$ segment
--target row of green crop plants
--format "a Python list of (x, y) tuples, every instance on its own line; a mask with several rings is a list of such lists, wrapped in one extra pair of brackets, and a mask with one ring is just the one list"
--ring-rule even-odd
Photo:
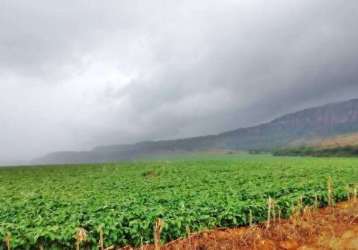
[[(237, 208), (236, 213), (219, 213), (210, 217), (196, 214), (194, 218), (187, 220), (173, 216), (167, 220), (164, 214), (157, 217), (149, 216), (146, 220), (138, 221), (130, 221), (126, 224), (122, 224), (123, 227), (130, 228), (126, 233), (116, 237), (112, 229), (108, 229), (105, 224), (101, 224), (96, 228), (88, 228), (84, 225), (72, 229), (72, 234), (68, 230), (65, 225), (61, 225), (68, 235), (73, 235), (72, 238), (64, 237), (62, 241), (55, 235), (50, 232), (46, 232), (39, 230), (36, 237), (26, 245), (18, 245), (19, 239), (14, 238), (11, 232), (6, 229), (6, 225), (0, 223), (0, 235), (3, 239), (3, 243), (0, 247), (1, 250), (22, 249), (56, 250), (59, 249), (90, 249), (111, 250), (117, 247), (107, 242), (116, 242), (123, 247), (124, 245), (141, 246), (145, 242), (153, 243), (156, 249), (160, 249), (160, 245), (179, 236), (184, 237), (189, 235), (193, 232), (209, 229), (206, 226), (211, 228), (220, 227), (233, 227), (251, 225), (266, 221), (267, 225), (272, 221), (283, 218), (287, 218), (294, 213), (301, 212), (307, 207), (318, 208), (328, 206), (334, 206), (336, 202), (348, 200), (355, 202), (357, 201), (357, 188), (358, 184), (351, 184), (347, 186), (346, 191), (334, 189), (332, 178), (328, 176), (327, 183), (327, 190), (318, 194), (308, 192), (304, 195), (299, 196), (298, 199), (274, 199), (270, 197), (264, 202), (257, 202), (257, 205), (253, 206)], [(125, 237), (127, 239), (121, 239), (117, 237)], [(139, 236), (139, 242), (137, 237), (133, 238), (133, 236)], [(200, 225), (207, 225), (203, 227)]]

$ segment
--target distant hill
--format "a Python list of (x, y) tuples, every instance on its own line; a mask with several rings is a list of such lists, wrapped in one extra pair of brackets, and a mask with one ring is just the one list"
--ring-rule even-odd
[(350, 133), (348, 134), (337, 135), (333, 136), (324, 138), (317, 138), (310, 140), (309, 139), (305, 145), (305, 146), (309, 146), (321, 148), (333, 148), (351, 146), (358, 146), (358, 133)]
[(276, 148), (291, 146), (297, 146), (315, 143), (327, 143), (334, 138), (339, 138), (348, 134), (358, 133), (358, 99), (353, 99), (348, 101), (329, 104), (323, 106), (311, 108), (282, 116), (270, 122), (251, 127), (238, 129), (220, 134), (174, 140), (150, 141), (127, 145), (114, 145), (97, 147), (90, 151), (76, 152), (57, 152), (49, 154), (41, 158), (34, 160), (34, 163), (65, 163), (100, 162), (124, 160), (130, 160), (150, 155), (163, 154), (177, 152), (188, 152), (214, 150), (270, 150)]

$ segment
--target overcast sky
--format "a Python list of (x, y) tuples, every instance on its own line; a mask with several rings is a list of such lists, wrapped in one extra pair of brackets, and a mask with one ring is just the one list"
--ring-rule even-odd
[(27, 160), (56, 150), (85, 150), (97, 145), (130, 143), (142, 140), (175, 138), (216, 133), (269, 120), (285, 113), (318, 104), (358, 97), (358, 0), (185, 0), (115, 0), (111, 1), (79, 0), (0, 0), (0, 163)]

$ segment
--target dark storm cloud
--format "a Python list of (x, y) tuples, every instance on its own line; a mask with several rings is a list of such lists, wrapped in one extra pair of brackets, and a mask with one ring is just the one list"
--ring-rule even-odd
[(85, 149), (99, 144), (126, 143), (150, 139), (163, 139), (216, 133), (269, 120), (284, 113), (319, 104), (358, 96), (358, 44), (358, 32), (355, 27), (358, 22), (358, 5), (355, 0), (341, 1), (264, 0), (188, 1), (73, 1), (0, 1), (0, 129), (0, 138), (7, 143), (1, 149), (0, 160), (29, 158), (45, 152), (63, 149)]
[(2, 0), (0, 3), (0, 64), (2, 70), (10, 70), (15, 73), (39, 77), (50, 75), (53, 82), (60, 74), (69, 73), (73, 73), (65, 71), (77, 70), (70, 67), (78, 67), (84, 56), (100, 44), (102, 40), (107, 38), (111, 31), (116, 31), (122, 29), (130, 28), (131, 24), (130, 18), (125, 19), (125, 13), (117, 6), (113, 4), (107, 5), (103, 5), (91, 4), (91, 1), (32, 1), (31, 2), (22, 0), (16, 1)]

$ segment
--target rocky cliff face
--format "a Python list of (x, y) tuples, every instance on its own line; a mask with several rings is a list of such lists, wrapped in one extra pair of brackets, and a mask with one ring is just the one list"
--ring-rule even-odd
[(340, 132), (341, 129), (345, 130), (356, 129), (358, 124), (358, 99), (354, 99), (346, 102), (326, 105), (321, 107), (314, 108), (305, 110), (295, 113), (287, 115), (275, 120), (271, 124), (273, 125), (295, 130), (296, 129), (301, 129), (303, 130), (308, 129), (312, 132), (319, 133), (317, 134), (326, 133), (331, 133)]
[(324, 106), (312, 108), (285, 115), (268, 123), (249, 128), (240, 129), (219, 135), (219, 141), (221, 141), (221, 146), (234, 149), (270, 149), (276, 147), (281, 147), (289, 145), (293, 142), (300, 140), (303, 145), (306, 140), (310, 140), (314, 137), (318, 137), (322, 138), (347, 133), (353, 133), (358, 131), (358, 99), (353, 99), (345, 102), (330, 104)]

